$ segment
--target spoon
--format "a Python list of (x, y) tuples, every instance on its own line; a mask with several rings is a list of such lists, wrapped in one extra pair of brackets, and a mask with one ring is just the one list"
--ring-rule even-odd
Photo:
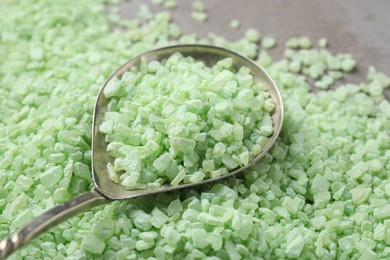
[[(283, 118), (283, 103), (277, 86), (268, 74), (251, 60), (240, 55), (232, 51), (217, 47), (205, 45), (177, 45), (173, 46), (161, 48), (147, 52), (132, 59), (123, 65), (112, 74), (105, 83), (99, 93), (96, 100), (93, 117), (92, 156), (92, 175), (95, 186), (92, 190), (49, 210), (22, 228), (0, 242), (0, 259), (4, 259), (18, 249), (52, 227), (69, 218), (96, 206), (121, 199), (129, 199), (147, 195), (183, 189), (221, 180), (241, 172), (254, 165), (272, 146), (275, 142), (281, 130)], [(141, 58), (150, 61), (157, 60), (162, 61), (177, 52), (181, 52), (185, 56), (190, 56), (197, 60), (202, 61), (208, 66), (212, 66), (218, 61), (225, 58), (232, 58), (234, 65), (237, 69), (244, 66), (250, 69), (255, 81), (263, 83), (267, 88), (276, 105), (275, 109), (272, 116), (274, 125), (274, 132), (260, 152), (248, 165), (234, 169), (225, 175), (212, 179), (206, 179), (198, 183), (180, 184), (177, 186), (173, 186), (166, 184), (158, 188), (151, 188), (140, 190), (126, 190), (122, 185), (115, 183), (110, 179), (106, 166), (108, 162), (112, 162), (113, 158), (107, 151), (107, 144), (104, 138), (104, 134), (99, 131), (99, 126), (103, 121), (109, 100), (102, 94), (109, 81), (115, 77), (121, 77), (121, 75), (132, 67), (139, 67), (141, 63)]]

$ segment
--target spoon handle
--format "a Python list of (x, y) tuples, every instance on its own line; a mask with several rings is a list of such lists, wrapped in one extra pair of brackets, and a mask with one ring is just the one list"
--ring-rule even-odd
[(33, 239), (49, 229), (71, 217), (99, 205), (113, 201), (106, 198), (94, 188), (91, 191), (78, 196), (73, 199), (51, 209), (41, 215), (34, 220), (12, 234), (8, 237), (0, 241), (0, 259), (4, 259), (10, 255), (15, 251)]

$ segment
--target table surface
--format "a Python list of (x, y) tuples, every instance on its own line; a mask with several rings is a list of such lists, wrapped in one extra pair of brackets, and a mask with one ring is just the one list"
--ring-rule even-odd
[[(296, 0), (292, 1), (282, 0), (204, 0), (209, 18), (206, 23), (200, 23), (192, 20), (190, 16), (192, 0), (177, 0), (178, 8), (170, 10), (174, 21), (182, 28), (184, 33), (196, 33), (204, 38), (209, 32), (213, 32), (230, 40), (236, 40), (242, 38), (245, 31), (249, 28), (254, 28), (260, 31), (261, 35), (274, 37), (280, 45), (268, 52), (274, 58), (281, 58), (285, 41), (292, 37), (301, 36), (308, 36), (314, 42), (323, 37), (328, 38), (329, 48), (333, 53), (350, 53), (358, 60), (358, 68), (352, 75), (348, 75), (344, 81), (357, 83), (365, 80), (368, 66), (372, 66), (390, 76), (390, 0), (345, 0), (341, 1), (333, 0), (322, 1), (318, 0)], [(167, 9), (153, 4), (148, 0), (131, 0), (121, 4), (120, 9), (121, 15), (125, 17), (133, 17), (141, 4), (148, 4), (152, 11), (162, 11)], [(241, 21), (240, 29), (231, 29), (229, 23), (232, 18)], [(390, 91), (388, 88), (386, 95), (389, 100)]]

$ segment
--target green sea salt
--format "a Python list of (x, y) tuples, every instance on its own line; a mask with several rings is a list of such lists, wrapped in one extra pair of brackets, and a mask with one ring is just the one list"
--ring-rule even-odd
[(294, 49), (299, 47), (299, 40), (296, 38), (293, 38), (289, 39), (286, 43), (286, 47), (291, 48), (293, 48)]
[(82, 248), (91, 253), (96, 254), (100, 254), (104, 251), (105, 245), (105, 243), (104, 242), (93, 235), (86, 235), (83, 240), (82, 245), (81, 243)]
[(203, 2), (199, 1), (195, 1), (193, 2), (192, 2), (191, 6), (192, 10), (202, 12), (206, 10), (206, 8)]
[(252, 28), (250, 29), (248, 29), (245, 33), (245, 38), (250, 42), (258, 42), (260, 39), (260, 33), (256, 30)]
[(151, 0), (152, 2), (153, 3), (157, 5), (162, 5), (164, 2), (164, 0)]
[(328, 44), (328, 42), (326, 38), (322, 38), (318, 40), (318, 43), (319, 47), (324, 48), (326, 48)]
[(240, 22), (237, 20), (236, 19), (232, 19), (229, 23), (229, 26), (234, 29), (236, 29), (240, 27)]
[(165, 8), (169, 9), (173, 9), (177, 7), (178, 4), (177, 1), (173, 0), (165, 0), (162, 4)]
[[(242, 175), (194, 189), (125, 201), (116, 201), (76, 216), (48, 231), (12, 255), (9, 259), (187, 259), (288, 259), (390, 259), (389, 163), (390, 158), (389, 119), (390, 103), (382, 94), (390, 84), (390, 77), (370, 67), (366, 79), (354, 84), (348, 80), (362, 70), (351, 55), (333, 54), (320, 43), (321, 50), (309, 47), (307, 39), (293, 38), (286, 43), (287, 49), (281, 59), (274, 59), (264, 50), (258, 51), (259, 34), (252, 31), (234, 43), (214, 34), (204, 40), (196, 35), (182, 35), (179, 27), (173, 24), (169, 13), (154, 14), (144, 6), (138, 16), (125, 20), (118, 15), (119, 5), (112, 3), (114, 15), (106, 13), (109, 9), (99, 1), (33, 1), (26, 0), (17, 2), (0, 1), (1, 44), (0, 57), (5, 65), (0, 68), (0, 231), (2, 238), (49, 209), (92, 188), (90, 169), (91, 125), (94, 100), (101, 86), (113, 70), (131, 58), (148, 50), (176, 43), (210, 43), (237, 51), (252, 58), (272, 76), (281, 91), (285, 107), (284, 127), (274, 147), (257, 164)], [(223, 127), (223, 132), (214, 132), (215, 136), (230, 135), (233, 141), (224, 147), (209, 150), (204, 158), (185, 156), (186, 167), (202, 168), (209, 179), (226, 174), (228, 169), (217, 164), (238, 147), (236, 143), (248, 136), (245, 118), (238, 118)], [(118, 155), (130, 152), (130, 146), (146, 146), (139, 151), (141, 160), (150, 153), (157, 153), (161, 136), (151, 129), (127, 135), (128, 146), (123, 147), (123, 140), (112, 140), (110, 150)], [(126, 124), (138, 116), (145, 122), (159, 122), (152, 109), (135, 110), (138, 104), (123, 102), (120, 113), (126, 113), (126, 117), (114, 113), (110, 115), (118, 125), (109, 123), (102, 127), (106, 131), (117, 131), (125, 136), (131, 128)], [(226, 96), (237, 96), (241, 89), (238, 83), (247, 84), (251, 79), (246, 76), (225, 82), (219, 79), (211, 84), (217, 91), (226, 90)], [(167, 184), (188, 181), (191, 177), (166, 157), (157, 167), (169, 169)], [(188, 122), (188, 130), (195, 131), (194, 119), (201, 108), (193, 91), (187, 91), (195, 96), (186, 104), (192, 114), (181, 115)], [(244, 142), (247, 147), (262, 146), (264, 140), (257, 131)], [(113, 85), (107, 94), (116, 99), (124, 94), (120, 85)], [(112, 164), (110, 176), (120, 182), (132, 174), (120, 175)], [(189, 138), (197, 143), (205, 142), (209, 136), (198, 132)], [(137, 169), (139, 163), (136, 159), (129, 164), (117, 163), (117, 168)], [(245, 151), (236, 154), (232, 161), (244, 163), (247, 157)], [(159, 173), (140, 175), (138, 180), (157, 180)], [(160, 112), (165, 115), (175, 114), (175, 107), (168, 104)], [(145, 68), (152, 73), (158, 72), (159, 64), (151, 63)], [(241, 101), (235, 104), (242, 108), (252, 109), (251, 105)], [(230, 105), (221, 104), (218, 111), (220, 117)], [(230, 68), (230, 60), (219, 63), (220, 68)], [(201, 69), (195, 67), (193, 72), (208, 77)], [(136, 80), (135, 75), (127, 74), (126, 78), (129, 82)], [(116, 110), (119, 102), (112, 102), (109, 109)], [(178, 126), (174, 132), (184, 134), (186, 130)], [(239, 95), (244, 101), (250, 94), (244, 92)], [(167, 76), (166, 72), (160, 69), (161, 75)], [(220, 102), (213, 99), (213, 107)], [(203, 177), (196, 168), (197, 177)]]
[(52, 167), (40, 175), (40, 180), (43, 185), (47, 188), (51, 188), (60, 181), (63, 173), (61, 167), (57, 166), (56, 167)]
[(276, 40), (274, 38), (270, 37), (264, 37), (261, 42), (262, 47), (265, 49), (270, 49), (276, 46)]
[(206, 12), (202, 11), (192, 11), (191, 14), (192, 19), (198, 22), (203, 23), (208, 19), (208, 16)]
[[(114, 164), (108, 164), (107, 168), (111, 179), (129, 189), (136, 189), (150, 187), (158, 187), (164, 182), (168, 182), (175, 186), (181, 183), (196, 183), (208, 178), (218, 176), (213, 171), (217, 168), (226, 168), (230, 170), (245, 165), (261, 151), (261, 146), (245, 144), (252, 136), (256, 135), (256, 141), (273, 133), (273, 125), (270, 115), (275, 109), (274, 102), (262, 88), (256, 85), (248, 69), (242, 67), (237, 71), (233, 65), (233, 60), (229, 58), (218, 61), (213, 67), (207, 67), (190, 57), (183, 57), (179, 52), (160, 62), (154, 60), (138, 70), (134, 68), (120, 78), (108, 83), (104, 93), (110, 100), (109, 107), (114, 107), (105, 116), (105, 120), (100, 126), (100, 131), (104, 132), (108, 151), (115, 159)], [(225, 90), (223, 86), (232, 84), (229, 82), (235, 82), (236, 94), (231, 94), (229, 88)], [(193, 69), (198, 72), (190, 76)], [(165, 78), (161, 78), (160, 73), (164, 73)], [(150, 103), (151, 97), (156, 101)], [(250, 108), (245, 104), (253, 104)], [(128, 114), (133, 115), (129, 119)]]
[(298, 46), (303, 49), (307, 49), (311, 47), (311, 42), (309, 38), (307, 37), (300, 37), (298, 40)]

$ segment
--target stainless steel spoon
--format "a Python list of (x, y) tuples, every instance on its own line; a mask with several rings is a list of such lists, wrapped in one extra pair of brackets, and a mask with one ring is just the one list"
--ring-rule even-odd
[[(78, 196), (71, 200), (51, 209), (8, 237), (0, 241), (0, 259), (3, 259), (33, 239), (52, 227), (69, 218), (96, 206), (119, 199), (129, 199), (147, 195), (183, 189), (221, 180), (241, 172), (254, 165), (272, 146), (275, 142), (281, 130), (283, 119), (283, 105), (281, 97), (276, 85), (269, 75), (252, 61), (232, 51), (217, 47), (204, 45), (174, 45), (176, 46), (166, 47), (150, 51), (140, 55), (132, 59), (123, 65), (109, 77), (100, 91), (97, 98), (94, 111), (93, 120), (92, 153), (92, 174), (95, 186), (91, 191)], [(256, 82), (261, 82), (267, 87), (269, 92), (276, 103), (276, 107), (272, 116), (274, 124), (274, 132), (259, 154), (248, 165), (236, 169), (218, 178), (212, 179), (206, 179), (199, 183), (183, 184), (176, 186), (172, 186), (168, 184), (156, 189), (134, 190), (127, 190), (119, 184), (113, 182), (109, 177), (106, 167), (107, 163), (113, 161), (113, 159), (106, 149), (107, 145), (103, 134), (98, 131), (98, 127), (103, 121), (109, 100), (102, 94), (105, 87), (110, 80), (115, 77), (119, 77), (130, 68), (134, 66), (139, 67), (141, 62), (141, 58), (145, 58), (148, 61), (166, 59), (175, 52), (179, 52), (186, 56), (190, 56), (197, 60), (202, 61), (209, 66), (213, 65), (218, 61), (225, 58), (232, 58), (237, 69), (243, 66), (248, 67), (253, 75)]]

